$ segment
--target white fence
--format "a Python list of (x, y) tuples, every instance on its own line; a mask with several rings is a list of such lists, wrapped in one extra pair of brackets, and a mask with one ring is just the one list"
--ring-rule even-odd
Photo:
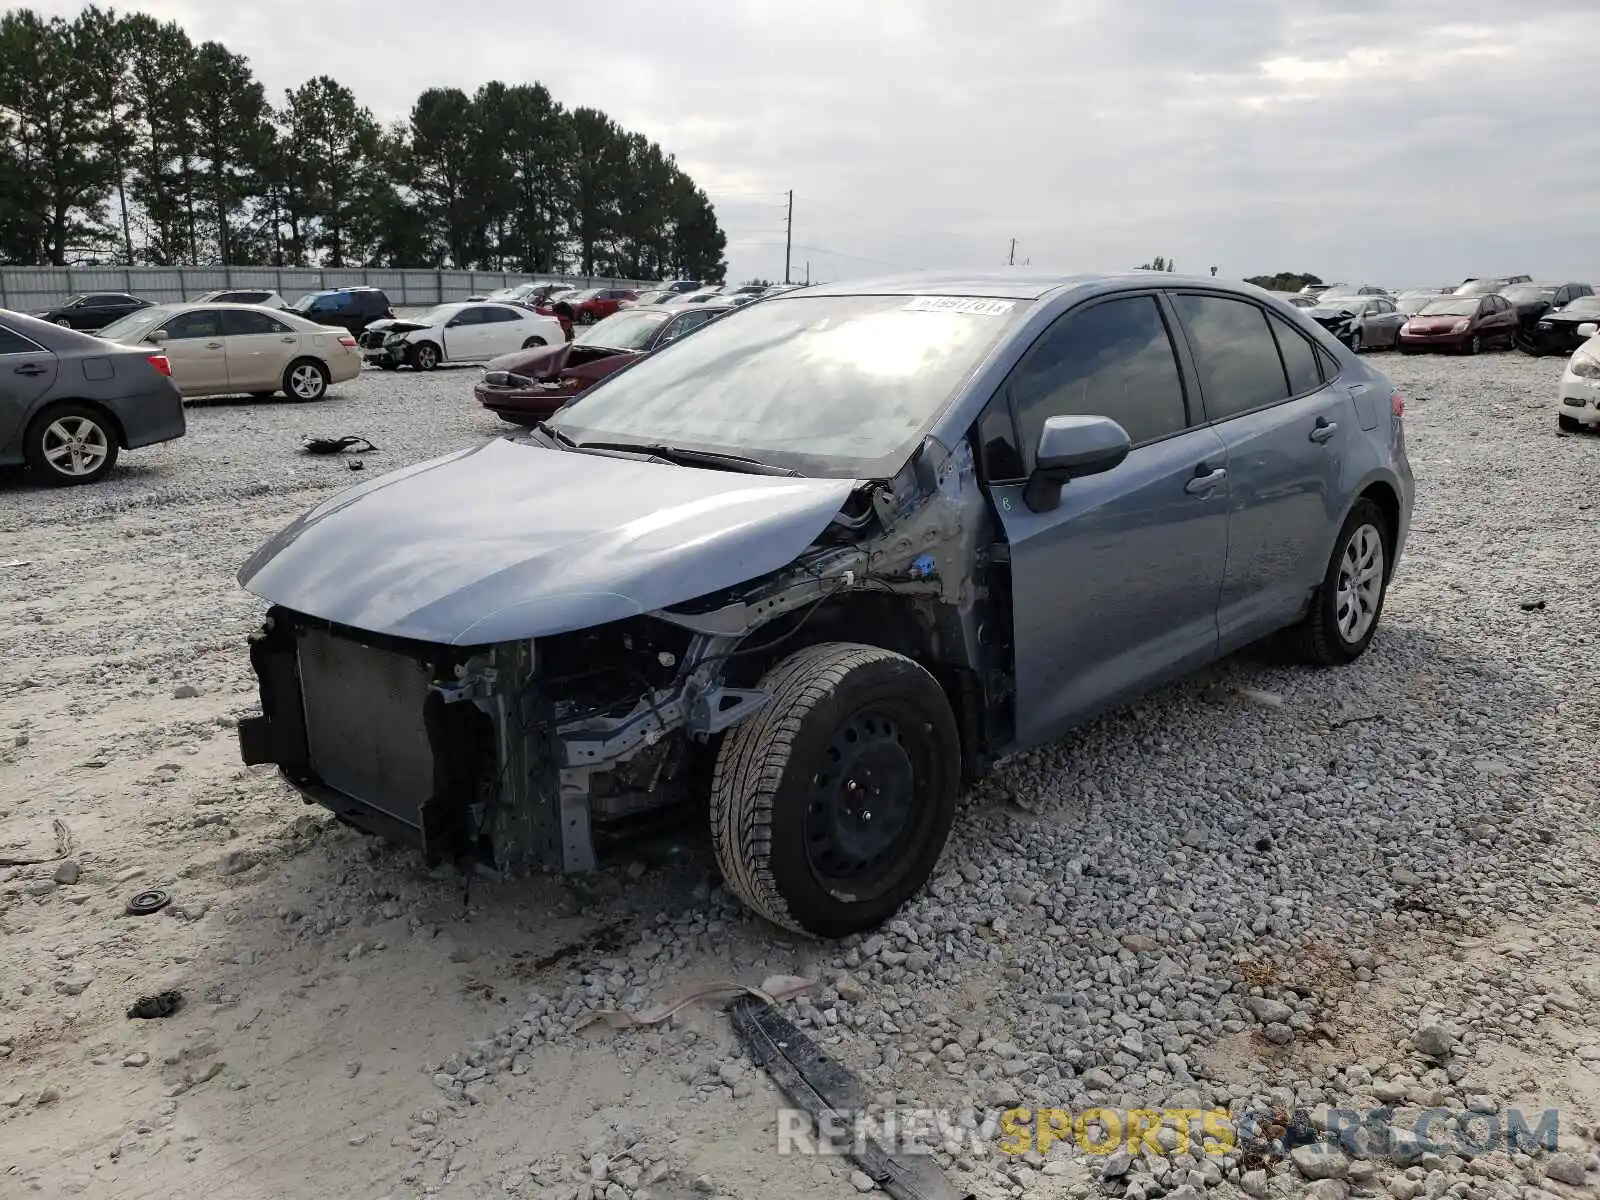
[(460, 300), (524, 282), (560, 282), (589, 287), (636, 287), (650, 282), (560, 275), (531, 275), (485, 271), (288, 268), (260, 267), (206, 268), (95, 267), (75, 268), (0, 267), (0, 308), (24, 312), (53, 307), (72, 295), (90, 292), (127, 292), (155, 302), (180, 302), (210, 290), (252, 288), (275, 290), (290, 303), (307, 292), (339, 286), (372, 286), (384, 289), (393, 306), (415, 307)]

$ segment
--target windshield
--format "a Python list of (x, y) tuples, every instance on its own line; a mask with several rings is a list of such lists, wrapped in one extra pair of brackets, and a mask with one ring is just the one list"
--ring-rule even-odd
[(290, 311), (301, 312), (309, 312), (312, 306), (319, 298), (334, 294), (330, 292), (313, 292), (302, 296), (290, 306)]
[(1556, 289), (1525, 286), (1506, 288), (1501, 294), (1513, 303), (1528, 303), (1553, 299)]
[(173, 306), (149, 306), (108, 324), (96, 332), (96, 336), (109, 340), (120, 341), (138, 341), (146, 334), (157, 329), (177, 311)]
[(1402, 313), (1411, 314), (1417, 313), (1430, 304), (1437, 302), (1440, 298), (1437, 293), (1402, 296), (1396, 300), (1396, 305)]
[(590, 289), (578, 291), (568, 291), (561, 296), (562, 300), (579, 302), (593, 299), (598, 296), (599, 289)]
[(661, 444), (741, 455), (814, 475), (844, 478), (879, 478), (897, 471), (949, 399), (1029, 302), (901, 295), (797, 297), (774, 300), (727, 315), (661, 353), (644, 358), (568, 405), (551, 424), (573, 440)]
[(652, 337), (667, 318), (667, 314), (647, 314), (632, 310), (625, 310), (584, 329), (573, 338), (573, 345), (593, 346), (622, 350), (641, 350), (647, 347)]
[(1420, 315), (1470, 317), (1477, 313), (1480, 302), (1470, 297), (1437, 299), (1429, 302), (1420, 310)]
[(1499, 280), (1491, 279), (1469, 281), (1457, 288), (1454, 294), (1459, 296), (1480, 295), (1488, 294), (1498, 291), (1503, 284)]
[(1600, 296), (1586, 296), (1576, 298), (1563, 308), (1563, 313), (1587, 313), (1600, 312)]

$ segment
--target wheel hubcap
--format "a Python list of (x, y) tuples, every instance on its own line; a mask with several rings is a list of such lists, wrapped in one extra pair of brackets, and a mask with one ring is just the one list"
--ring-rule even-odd
[(858, 894), (896, 867), (902, 842), (913, 827), (912, 815), (916, 790), (916, 769), (897, 722), (882, 714), (869, 711), (856, 714), (839, 727), (826, 750), (822, 769), (813, 776), (805, 827), (807, 857), (819, 881)]
[(109, 442), (105, 431), (95, 422), (83, 417), (72, 416), (59, 419), (46, 428), (43, 441), (43, 453), (46, 460), (61, 474), (72, 476), (84, 476), (93, 473), (105, 460), (109, 453)]
[(1340, 561), (1336, 598), (1336, 621), (1342, 638), (1348, 643), (1358, 642), (1367, 634), (1376, 619), (1383, 586), (1385, 563), (1382, 536), (1376, 528), (1369, 524), (1361, 526), (1352, 533)]
[(319, 372), (313, 367), (307, 365), (296, 368), (292, 375), (292, 386), (296, 394), (304, 398), (313, 398), (320, 394), (322, 387), (322, 380)]
[(431, 368), (434, 364), (434, 356), (431, 350), (424, 349), (419, 353), (418, 358), (419, 364), (426, 368)]

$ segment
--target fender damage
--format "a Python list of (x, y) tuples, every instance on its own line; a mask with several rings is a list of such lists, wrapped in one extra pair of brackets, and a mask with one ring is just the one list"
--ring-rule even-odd
[[(538, 869), (589, 871), (608, 842), (703, 796), (718, 736), (768, 702), (759, 682), (764, 667), (829, 627), (891, 635), (962, 687), (969, 721), (986, 721), (1004, 708), (1006, 640), (992, 617), (988, 569), (995, 535), (966, 445), (952, 454), (930, 439), (896, 478), (872, 483), (753, 476), (543, 450), (507, 440), (370, 482), (308, 513), (261, 550), (240, 573), (242, 583), (274, 604), (250, 647), (264, 711), (239, 725), (243, 760), (274, 764), (302, 795), (359, 827), (417, 847), (431, 860), (466, 859), (507, 875)], [(561, 505), (540, 521), (535, 498)], [(857, 604), (874, 629), (849, 621)]]

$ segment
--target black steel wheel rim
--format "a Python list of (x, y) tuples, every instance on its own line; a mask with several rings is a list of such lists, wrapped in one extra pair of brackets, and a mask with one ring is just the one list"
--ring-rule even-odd
[(828, 743), (819, 768), (812, 776), (804, 829), (806, 858), (815, 876), (826, 888), (860, 898), (871, 894), (893, 880), (915, 838), (918, 773), (915, 756), (905, 743), (901, 722), (878, 710), (862, 710), (841, 721)]

